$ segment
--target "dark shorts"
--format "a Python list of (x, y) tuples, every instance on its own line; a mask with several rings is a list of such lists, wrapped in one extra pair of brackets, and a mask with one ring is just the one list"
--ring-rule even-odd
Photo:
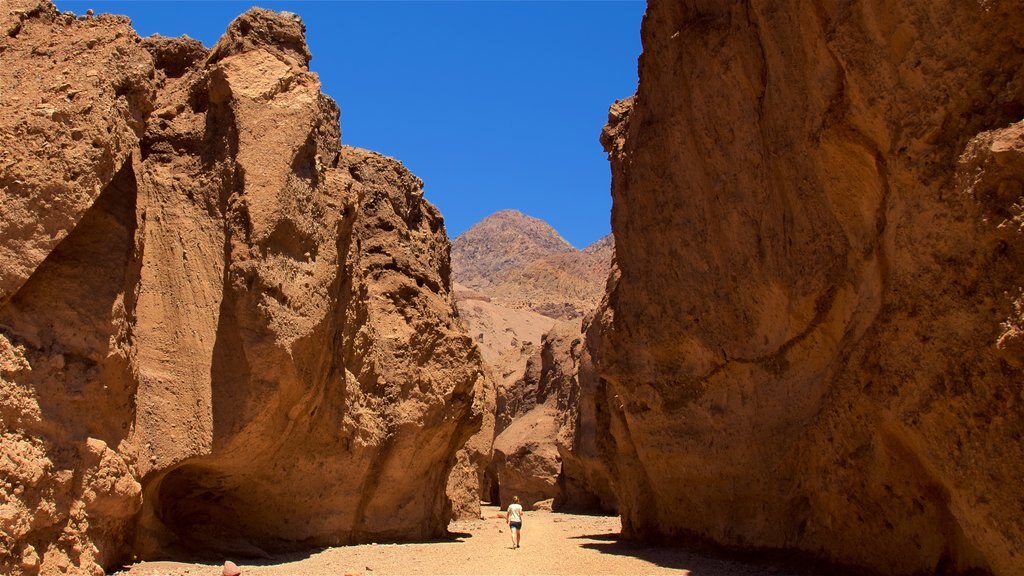
[(521, 520), (520, 522), (510, 522), (509, 524), (511, 528), (517, 529), (521, 529), (522, 524)]

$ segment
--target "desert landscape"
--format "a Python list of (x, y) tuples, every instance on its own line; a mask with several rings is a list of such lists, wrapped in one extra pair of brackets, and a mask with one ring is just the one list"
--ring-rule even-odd
[[(294, 575), (317, 576), (393, 574), (426, 575), (502, 575), (510, 572), (529, 575), (564, 575), (588, 574), (601, 575), (639, 574), (661, 575), (712, 574), (718, 576), (751, 576), (769, 574), (800, 576), (819, 574), (844, 575), (833, 568), (776, 554), (725, 553), (697, 545), (670, 547), (622, 541), (618, 537), (620, 525), (617, 517), (541, 511), (529, 514), (529, 533), (524, 524), (524, 536), (519, 550), (510, 546), (508, 527), (498, 516), (498, 506), (485, 506), (485, 519), (456, 520), (451, 525), (452, 534), (445, 539), (418, 543), (386, 543), (336, 547), (290, 555), (242, 562), (236, 565), (244, 575), (281, 576)], [(166, 576), (219, 574), (224, 570), (221, 564), (155, 561), (137, 564), (117, 573), (122, 576)]]
[[(243, 574), (811, 574), (1024, 576), (1024, 4), (1021, 0), (647, 1), (635, 95), (612, 103), (599, 135), (611, 169), (611, 234), (578, 249), (546, 222), (514, 209), (497, 211), (449, 240), (444, 216), (423, 195), (428, 184), (389, 156), (342, 143), (341, 113), (312, 68), (305, 24), (297, 14), (253, 8), (239, 14), (211, 47), (189, 37), (140, 36), (126, 16), (62, 11), (48, 0), (0, 0), (0, 412), (0, 574), (156, 575)], [(525, 507), (522, 548), (512, 548), (504, 511), (515, 496)]]

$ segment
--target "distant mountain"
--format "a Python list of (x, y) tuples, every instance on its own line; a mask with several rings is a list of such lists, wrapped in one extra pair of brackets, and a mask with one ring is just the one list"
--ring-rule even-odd
[(613, 241), (610, 234), (583, 250), (575, 249), (547, 223), (512, 210), (506, 210), (487, 217), (452, 241), (452, 266), (455, 280), (487, 296), (496, 304), (512, 308), (530, 310), (552, 318), (569, 319), (580, 317), (594, 308), (602, 296), (609, 270), (613, 251)]
[(574, 252), (575, 248), (545, 222), (513, 210), (501, 210), (479, 222), (453, 240), (451, 249), (453, 272), (457, 281), (468, 287), (480, 290), (495, 285), (503, 273), (512, 268), (524, 265), (543, 257)]
[(614, 253), (614, 237), (612, 234), (608, 234), (583, 249), (584, 253), (605, 257), (610, 261)]

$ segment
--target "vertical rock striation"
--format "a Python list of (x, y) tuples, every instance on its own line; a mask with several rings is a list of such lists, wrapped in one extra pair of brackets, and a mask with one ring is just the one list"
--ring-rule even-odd
[(603, 139), (612, 163), (617, 269), (598, 319), (602, 336), (593, 348), (610, 422), (613, 472), (625, 533), (637, 537), (695, 533), (729, 545), (797, 549), (891, 574), (986, 572), (1018, 575), (1024, 562), (1024, 509), (1019, 480), (1024, 474), (1021, 331), (1024, 246), (1020, 233), (1022, 194), (1021, 119), (1024, 114), (1024, 12), (1019, 1), (822, 2), (809, 0), (724, 2), (651, 0), (644, 22), (639, 89), (634, 99), (613, 105)]
[(479, 353), (455, 318), (447, 240), (439, 212), (422, 199), (422, 183), (393, 159), (341, 145), (337, 106), (320, 91), (298, 17), (255, 9), (238, 18), (212, 51), (189, 39), (138, 38), (123, 17), (77, 18), (60, 14), (48, 3), (20, 1), (0, 5), (0, 87), (0, 178), (4, 218), (0, 224), (0, 385), (0, 573), (93, 573), (135, 555), (148, 559), (182, 552), (256, 554), (327, 544), (440, 536), (451, 513), (444, 487), (457, 450), (480, 426), (480, 408), (472, 403), (483, 374)]
[[(561, 461), (561, 470), (558, 480), (558, 490), (553, 504), (555, 509), (588, 512), (618, 513), (618, 504), (612, 472), (615, 449), (609, 430), (611, 421), (605, 396), (606, 381), (597, 373), (592, 351), (600, 341), (603, 324), (592, 315), (583, 319), (579, 341), (571, 347), (570, 361), (560, 359), (560, 365), (572, 365), (573, 377), (560, 379), (567, 384), (564, 394), (568, 399), (559, 415), (559, 430), (557, 446)], [(560, 366), (557, 372), (564, 372), (565, 368)]]

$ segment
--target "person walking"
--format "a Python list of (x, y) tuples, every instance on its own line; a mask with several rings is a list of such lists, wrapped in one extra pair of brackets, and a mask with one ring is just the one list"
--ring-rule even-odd
[(506, 516), (507, 521), (510, 528), (514, 550), (520, 547), (520, 537), (522, 525), (523, 509), (519, 501), (518, 496), (513, 496), (512, 503), (508, 506)]

